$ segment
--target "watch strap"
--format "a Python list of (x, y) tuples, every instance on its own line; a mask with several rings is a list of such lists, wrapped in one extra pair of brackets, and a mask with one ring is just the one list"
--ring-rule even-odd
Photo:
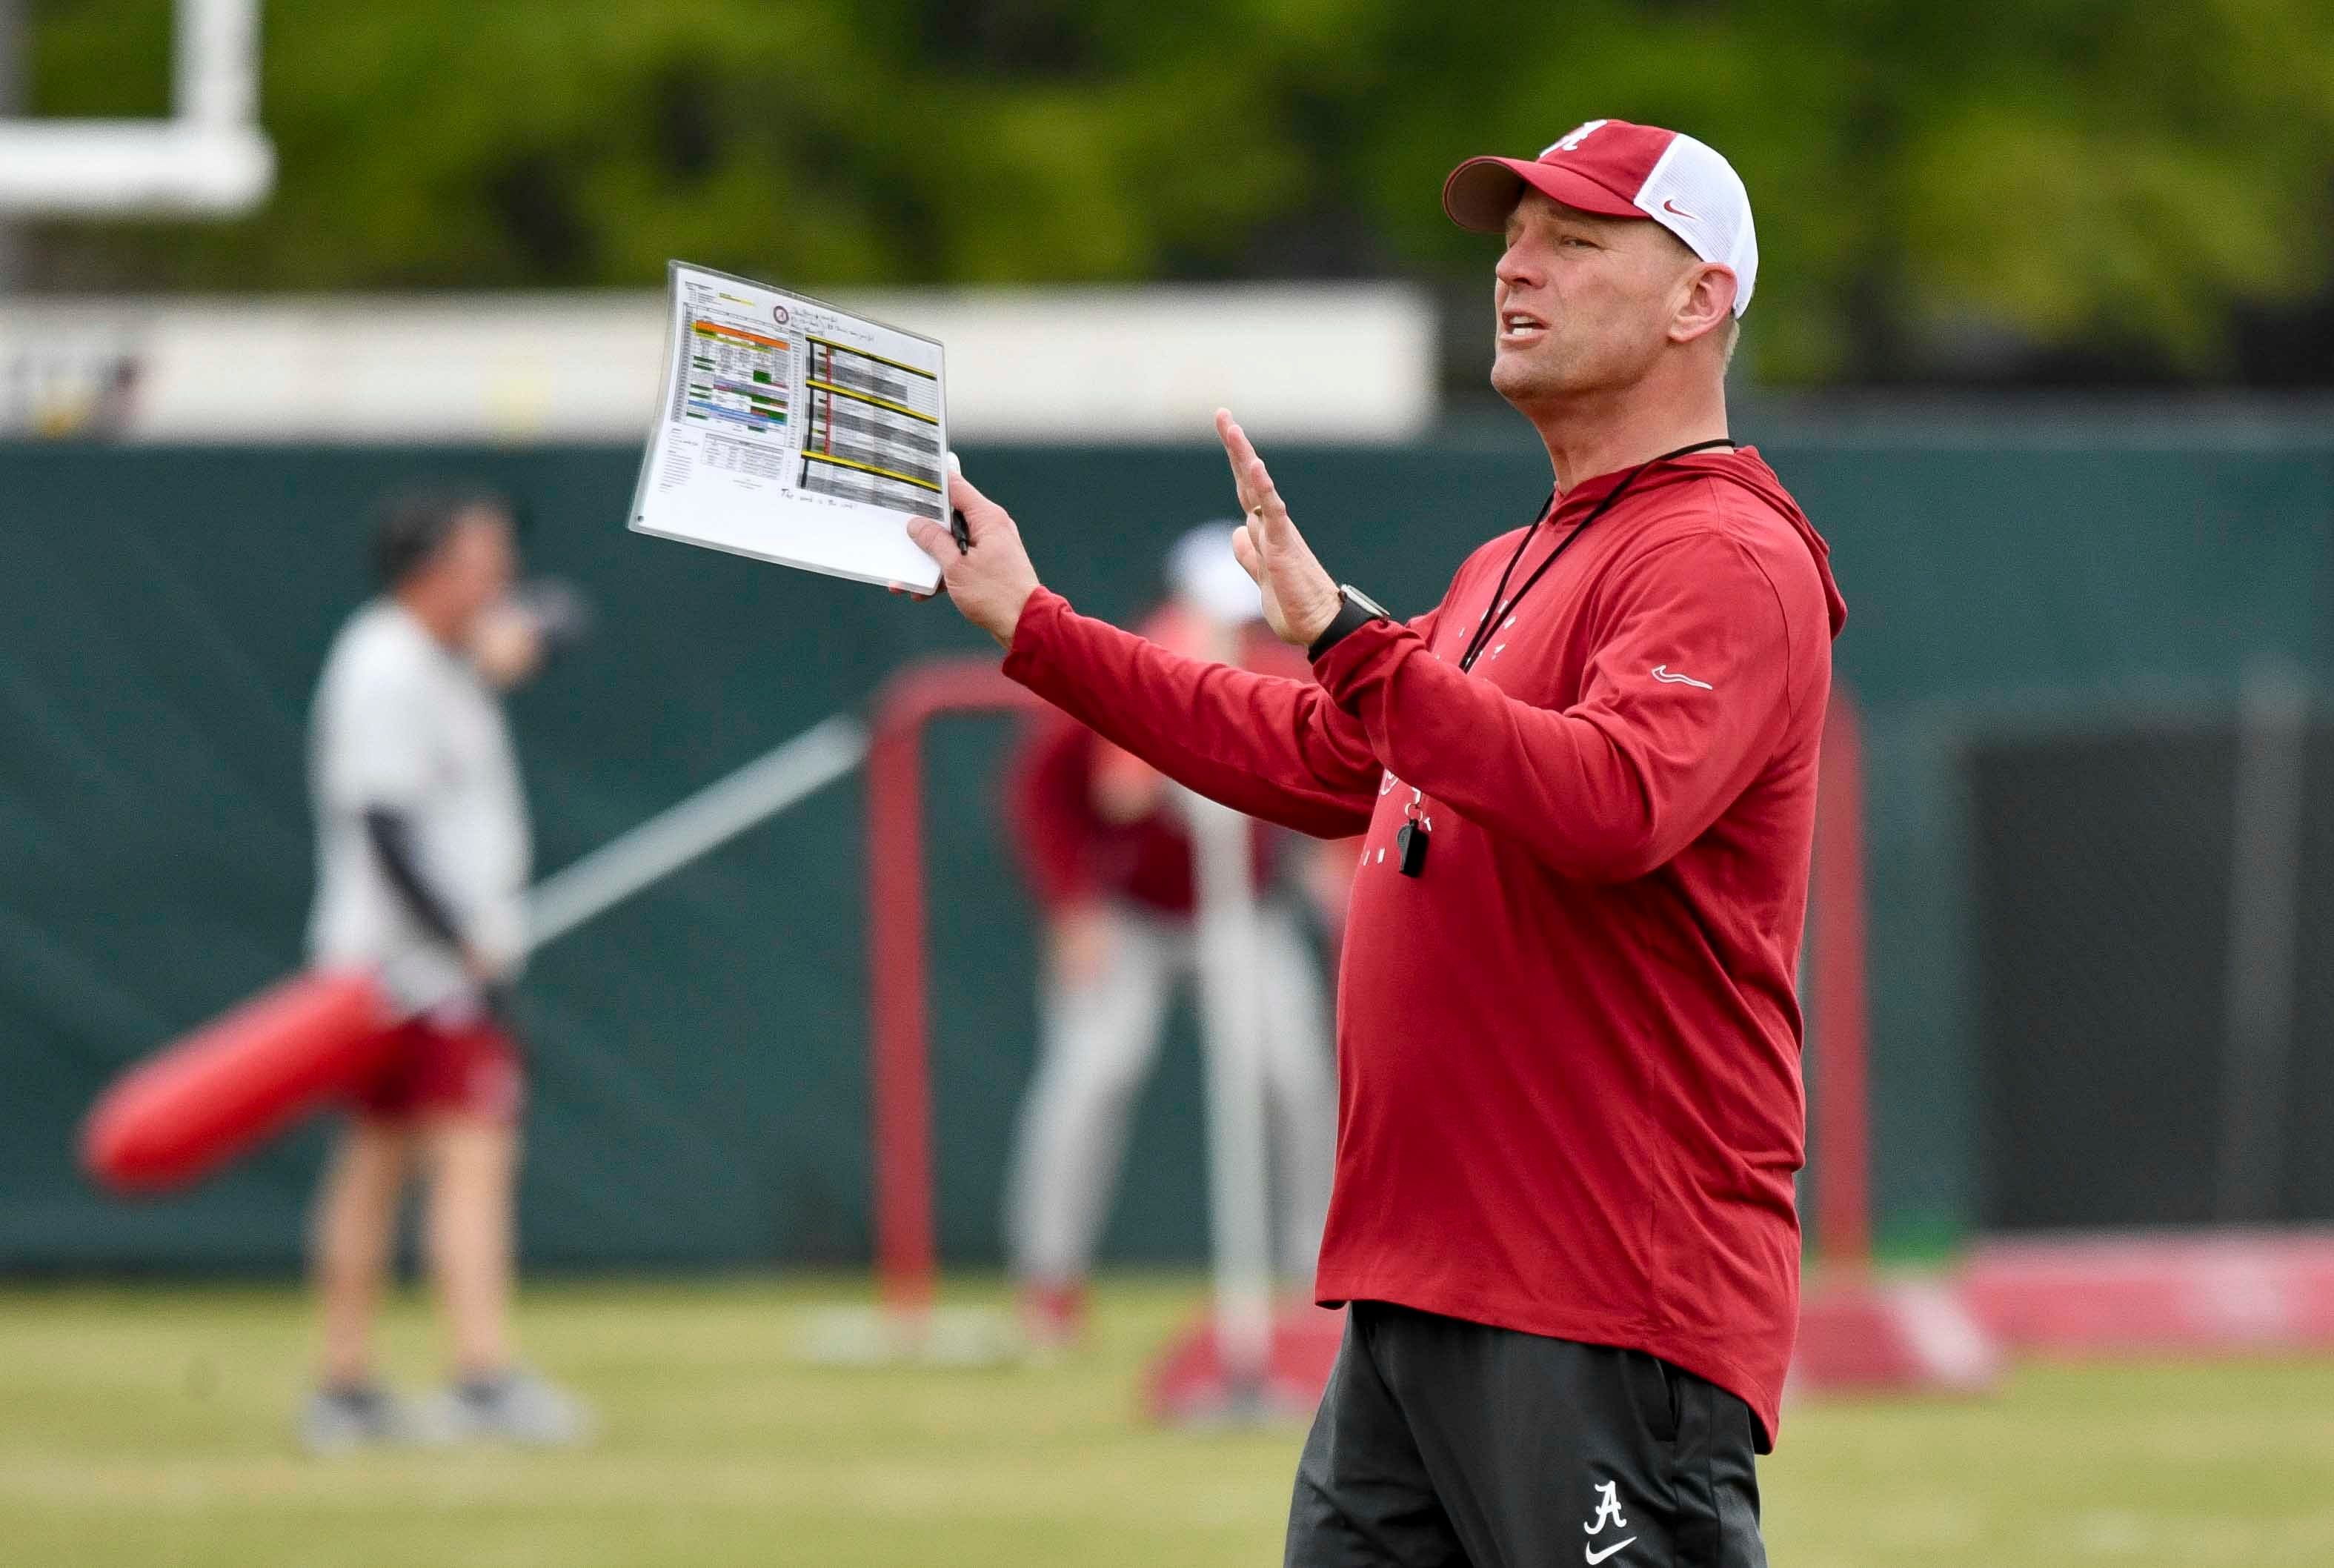
[(1372, 622), (1389, 618), (1385, 612), (1350, 586), (1340, 586), (1340, 610), (1328, 626), (1307, 649), (1308, 661), (1317, 661), (1340, 641)]

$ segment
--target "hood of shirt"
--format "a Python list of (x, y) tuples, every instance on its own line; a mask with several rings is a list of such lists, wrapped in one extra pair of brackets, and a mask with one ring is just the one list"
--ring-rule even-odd
[[(1832, 635), (1837, 636), (1847, 620), (1847, 607), (1831, 570), (1828, 545), (1753, 447), (1702, 451), (1661, 462), (1629, 484), (1629, 498), (1708, 478), (1741, 487), (1789, 522), (1808, 549), (1823, 586)], [(1629, 469), (1588, 479), (1577, 484), (1559, 503), (1558, 513), (1584, 503), (1592, 505), (1625, 479)]]

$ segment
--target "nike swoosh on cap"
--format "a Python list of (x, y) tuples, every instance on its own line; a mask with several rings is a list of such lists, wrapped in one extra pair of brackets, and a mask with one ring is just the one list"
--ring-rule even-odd
[(1698, 216), (1677, 207), (1673, 199), (1664, 198), (1663, 205), (1664, 209), (1670, 213), (1691, 221), (1701, 221)]

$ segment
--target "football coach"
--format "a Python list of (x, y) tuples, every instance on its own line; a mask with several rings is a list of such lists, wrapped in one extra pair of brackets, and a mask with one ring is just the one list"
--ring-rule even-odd
[(1832, 641), (1846, 615), (1819, 537), (1765, 462), (1729, 436), (1723, 372), (1756, 278), (1756, 243), (1744, 185), (1721, 154), (1684, 134), (1606, 119), (1578, 126), (1533, 160), (1478, 157), (1449, 177), (1442, 203), (1459, 225), (1505, 237), (1495, 273), (1495, 388), (1535, 426), (1553, 466), (1554, 492), (1534, 522), (1478, 548), (1432, 612), (1403, 624), (1319, 564), (1243, 431), (1217, 414), (1246, 519), (1230, 540), (1278, 635), (1309, 651), (1314, 680), (1272, 679), (1178, 655), (1091, 618), (1040, 586), (1011, 518), (961, 479), (951, 489), (973, 542), (962, 554), (938, 523), (911, 523), (961, 612), (1007, 646), (1006, 673), (1163, 772), (1238, 809), (1322, 837), (1367, 835), (1348, 916), (1339, 984), (1340, 1136), (1316, 1295), (1352, 1305), (1341, 1353), (1299, 1462), (1286, 1548), (1289, 1565), (1613, 1563), (1617, 1568), (1763, 1565), (1753, 1455), (1770, 1449), (1794, 1335), (1800, 1243), (1792, 1187), (1805, 1138), (1797, 971)]

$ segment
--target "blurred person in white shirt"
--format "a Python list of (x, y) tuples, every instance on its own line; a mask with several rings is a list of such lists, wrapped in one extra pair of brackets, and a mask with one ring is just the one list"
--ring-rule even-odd
[[(500, 693), (532, 676), (544, 660), (551, 621), (513, 593), (518, 557), (512, 505), (490, 491), (449, 491), (406, 495), (383, 508), (373, 546), (381, 594), (353, 615), (333, 644), (313, 702), (310, 769), (320, 841), (309, 947), (318, 965), (377, 967), (400, 1002), (428, 1004), (400, 1027), (398, 1050), (378, 1079), (362, 1086), (316, 1195), (311, 1255), (322, 1320), (322, 1360), (303, 1435), (318, 1450), (401, 1438), (488, 1437), (550, 1445), (578, 1440), (587, 1422), (581, 1404), (516, 1363), (509, 1333), (524, 1055), (501, 1014), (523, 956), (531, 830)], [(417, 1408), (402, 1405), (380, 1381), (373, 1357), (373, 1319), (393, 1253), (402, 1195), (416, 1175), (427, 1180), (423, 1250), (447, 1323), (449, 1385)]]

